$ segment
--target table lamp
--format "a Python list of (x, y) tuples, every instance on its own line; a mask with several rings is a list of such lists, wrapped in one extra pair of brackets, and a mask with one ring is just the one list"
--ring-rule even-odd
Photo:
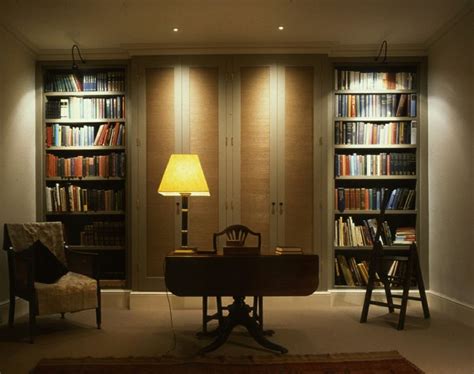
[(157, 192), (164, 196), (181, 196), (182, 200), (182, 206), (181, 211), (182, 215), (181, 230), (181, 245), (180, 252), (192, 252), (196, 249), (188, 246), (188, 215), (189, 211), (188, 204), (188, 198), (191, 196), (210, 196), (209, 189), (200, 162), (198, 155), (194, 154), (172, 154), (168, 162)]

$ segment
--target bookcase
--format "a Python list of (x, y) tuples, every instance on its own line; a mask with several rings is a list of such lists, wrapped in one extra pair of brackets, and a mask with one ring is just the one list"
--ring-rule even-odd
[[(376, 65), (372, 63), (334, 63), (334, 69), (332, 130), (334, 167), (333, 176), (333, 267), (333, 288), (351, 288), (364, 287), (367, 281), (369, 256), (376, 227), (375, 217), (379, 212), (384, 193), (391, 193), (385, 216), (382, 237), (385, 249), (407, 248), (411, 240), (419, 241), (418, 212), (420, 191), (419, 178), (420, 85), (420, 67), (418, 63), (403, 63)], [(388, 264), (393, 274), (402, 271), (398, 263)]]
[(127, 66), (108, 66), (74, 70), (56, 66), (49, 67), (43, 66), (41, 70), (42, 76), (42, 132), (43, 166), (42, 205), (43, 219), (47, 221), (62, 221), (66, 244), (73, 249), (93, 252), (99, 254), (101, 283), (103, 287), (116, 288), (124, 288), (127, 282), (127, 161), (126, 118), (127, 86)]

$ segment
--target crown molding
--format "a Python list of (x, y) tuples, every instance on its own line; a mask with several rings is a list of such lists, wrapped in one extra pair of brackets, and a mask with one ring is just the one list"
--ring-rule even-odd
[[(379, 44), (353, 45), (343, 45), (332, 42), (315, 43), (269, 44), (188, 44), (184, 45), (170, 44), (123, 44), (120, 48), (112, 49), (81, 49), (81, 53), (86, 60), (106, 60), (129, 59), (134, 56), (184, 55), (215, 55), (240, 54), (324, 54), (330, 57), (371, 57), (376, 56), (379, 49)], [(403, 56), (422, 56), (427, 55), (427, 50), (424, 45), (414, 44), (388, 44), (388, 57)], [(70, 60), (70, 50), (40, 50), (37, 55), (38, 60), (45, 61)]]
[(472, 1), (466, 1), (465, 5), (455, 16), (443, 25), (424, 43), (427, 50), (430, 49), (433, 45), (435, 43), (439, 40), (452, 29), (452, 28), (466, 17), (473, 13), (473, 6), (474, 6)]
[(8, 34), (16, 40), (33, 58), (37, 59), (38, 55), (38, 48), (25, 37), (22, 33), (15, 29), (3, 23), (0, 23), (0, 28), (2, 29)]
[[(81, 52), (82, 56), (86, 61), (91, 60), (119, 60), (130, 59), (130, 56), (126, 50), (118, 49), (87, 49), (80, 47)], [(71, 49), (43, 49), (38, 52), (37, 57), (37, 61), (60, 61), (71, 60)]]
[[(376, 57), (380, 48), (380, 44), (365, 44), (363, 45), (336, 45), (329, 53), (329, 57)], [(416, 56), (423, 56), (427, 55), (427, 50), (424, 45), (418, 44), (391, 44), (388, 40), (387, 51), (387, 57)]]

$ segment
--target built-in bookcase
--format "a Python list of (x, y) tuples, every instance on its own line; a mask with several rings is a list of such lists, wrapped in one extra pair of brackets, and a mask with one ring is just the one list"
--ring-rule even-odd
[(82, 251), (91, 251), (99, 254), (101, 281), (104, 287), (124, 287), (127, 279), (126, 263), (127, 253), (127, 177), (126, 104), (126, 67), (110, 67), (72, 70), (55, 68), (43, 68), (43, 150), (44, 173), (43, 180), (43, 212), (45, 221), (63, 221), (66, 243), (72, 248)]
[[(375, 217), (379, 212), (384, 193), (390, 192), (390, 198), (385, 220), (382, 238), (386, 249), (399, 248), (412, 240), (416, 240), (417, 229), (418, 167), (419, 111), (419, 73), (417, 65), (392, 65), (336, 64), (334, 71), (334, 109), (332, 122), (334, 171), (333, 205), (334, 288), (365, 287), (368, 274), (368, 262), (376, 225)], [(401, 269), (395, 265), (392, 271), (398, 273)]]

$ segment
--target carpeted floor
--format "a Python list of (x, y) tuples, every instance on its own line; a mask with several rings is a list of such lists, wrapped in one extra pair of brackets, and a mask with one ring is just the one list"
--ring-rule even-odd
[(95, 374), (112, 373), (116, 374), (149, 373), (172, 374), (241, 374), (245, 373), (260, 374), (272, 374), (276, 373), (295, 374), (339, 374), (385, 374), (392, 373), (403, 374), (422, 373), (422, 371), (402, 356), (396, 351), (389, 352), (355, 353), (319, 355), (294, 355), (234, 356), (224, 356), (181, 358), (167, 356), (152, 358), (96, 358), (42, 359), (32, 372), (34, 374), (76, 374), (80, 373)]

